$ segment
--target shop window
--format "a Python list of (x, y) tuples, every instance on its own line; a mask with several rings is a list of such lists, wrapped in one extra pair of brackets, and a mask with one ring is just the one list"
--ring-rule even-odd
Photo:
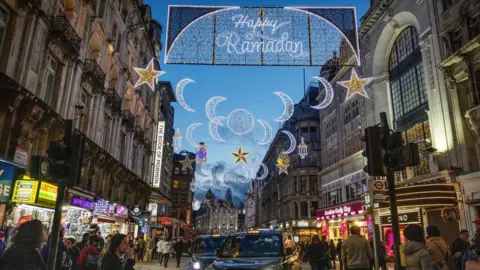
[(47, 56), (45, 68), (45, 73), (43, 83), (44, 90), (43, 91), (43, 98), (46, 103), (51, 105), (52, 107), (53, 105), (52, 96), (55, 86), (55, 77), (57, 70), (57, 62), (49, 53)]
[(179, 187), (179, 181), (178, 180), (174, 180), (173, 183), (173, 188), (178, 189)]

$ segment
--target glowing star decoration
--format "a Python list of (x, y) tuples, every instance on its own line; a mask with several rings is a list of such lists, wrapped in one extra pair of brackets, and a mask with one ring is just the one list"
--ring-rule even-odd
[(243, 152), (243, 148), (241, 145), (239, 149), (237, 152), (232, 152), (232, 153), (235, 157), (234, 165), (241, 161), (242, 162), (246, 165), (248, 165), (247, 161), (246, 160), (247, 157), (250, 156), (250, 153), (246, 152)]
[(282, 153), (277, 159), (277, 163), (276, 165), (278, 169), (279, 167), (279, 175), (283, 173), (288, 174), (288, 168), (290, 165), (290, 157), (286, 154)]
[(153, 90), (151, 91), (155, 91), (155, 80), (160, 76), (166, 73), (167, 72), (156, 70), (155, 71), (154, 66), (153, 57), (145, 69), (134, 67), (135, 72), (140, 76), (135, 85), (134, 84), (134, 88), (136, 88), (144, 84), (146, 84)]
[(356, 94), (358, 94), (366, 98), (370, 98), (369, 97), (366, 91), (365, 86), (373, 80), (373, 78), (366, 78), (360, 79), (357, 74), (354, 68), (352, 71), (349, 81), (341, 81), (336, 83), (348, 89), (347, 95), (345, 100), (347, 100), (354, 96)]
[(206, 162), (207, 160), (207, 148), (203, 142), (200, 142), (199, 145), (196, 150), (196, 156), (195, 161), (200, 164)]
[(176, 129), (176, 132), (173, 137), (173, 145), (174, 149), (179, 149), (182, 145), (182, 137), (179, 131), (179, 129)]
[(298, 146), (297, 148), (298, 150), (298, 155), (302, 158), (300, 159), (304, 159), (308, 154), (308, 146), (305, 144), (304, 139), (305, 138), (301, 137), (301, 142)]
[(185, 169), (189, 169), (193, 170), (193, 166), (192, 165), (195, 160), (191, 159), (190, 160), (188, 155), (186, 155), (184, 160), (180, 161), (179, 161), (182, 165), (182, 169), (180, 170), (184, 171)]
[(287, 94), (280, 92), (274, 92), (274, 94), (280, 97), (283, 103), (284, 107), (283, 112), (281, 116), (274, 120), (276, 122), (284, 122), (291, 118), (294, 112), (294, 105), (292, 100)]
[(193, 80), (188, 78), (180, 80), (176, 87), (176, 95), (178, 103), (186, 110), (190, 112), (194, 112), (196, 111), (189, 106), (188, 106), (184, 98), (184, 88), (187, 84), (196, 82)]

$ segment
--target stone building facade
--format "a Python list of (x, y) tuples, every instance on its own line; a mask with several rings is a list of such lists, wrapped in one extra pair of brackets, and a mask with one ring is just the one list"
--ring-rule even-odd
[[(0, 112), (0, 155), (3, 159), (24, 162), (27, 166), (30, 157), (34, 155), (47, 155), (48, 142), (61, 140), (64, 133), (64, 119), (74, 119), (76, 130), (86, 137), (86, 142), (80, 183), (77, 187), (106, 200), (127, 206), (140, 205), (145, 208), (151, 191), (152, 161), (158, 120), (162, 109), (162, 89), (153, 91), (147, 87), (133, 87), (138, 77), (133, 67), (145, 67), (161, 50), (160, 35), (163, 27), (152, 19), (150, 7), (137, 0), (116, 0), (94, 1), (68, 0), (64, 1), (2, 0), (0, 4), (1, 23), (0, 28)], [(159, 63), (155, 60), (155, 68), (159, 69)]]
[(182, 151), (178, 154), (174, 152), (173, 165), (173, 170), (171, 190), (172, 190), (170, 198), (172, 202), (172, 217), (180, 220), (184, 222), (188, 225), (192, 224), (191, 223), (192, 213), (192, 202), (194, 194), (190, 188), (190, 186), (195, 175), (195, 164), (192, 164), (193, 170), (189, 168), (183, 168), (183, 164), (179, 162), (184, 160), (188, 154), (189, 159), (194, 160), (195, 158), (195, 153), (190, 152), (186, 151)]

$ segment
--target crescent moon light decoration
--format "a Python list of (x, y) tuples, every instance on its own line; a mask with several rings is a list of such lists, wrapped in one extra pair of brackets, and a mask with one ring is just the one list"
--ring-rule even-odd
[(249, 183), (251, 179), (250, 178), (250, 174), (249, 170), (245, 167), (243, 166), (242, 168), (246, 173), (242, 175), (237, 174), (237, 178), (240, 183)]
[(268, 167), (263, 163), (260, 164), (260, 165), (263, 170), (262, 175), (259, 177), (257, 177), (257, 180), (263, 180), (268, 176), (269, 170), (268, 172)]
[(187, 128), (186, 133), (186, 138), (189, 143), (195, 148), (197, 148), (198, 144), (193, 140), (193, 133), (194, 129), (198, 127), (199, 126), (204, 125), (200, 123), (193, 123)]
[(317, 76), (313, 76), (313, 78), (318, 80), (321, 84), (322, 83), (325, 89), (325, 97), (323, 101), (319, 104), (315, 106), (311, 106), (311, 108), (319, 110), (323, 109), (329, 106), (333, 100), (334, 96), (334, 91), (332, 85), (325, 79), (321, 77)]
[(226, 119), (226, 117), (220, 116), (216, 116), (210, 121), (209, 126), (209, 130), (211, 137), (220, 142), (225, 142), (225, 139), (220, 136), (218, 132), (218, 127), (219, 125), (223, 125), (221, 122)]
[(218, 177), (217, 175), (216, 166), (214, 166), (211, 171), (212, 179), (213, 179), (213, 183), (221, 183), (221, 182)]
[(195, 81), (191, 79), (188, 78), (180, 80), (176, 87), (176, 95), (178, 103), (186, 110), (190, 112), (195, 112), (195, 110), (188, 106), (185, 101), (184, 98), (184, 87), (188, 84), (193, 82), (194, 83)]
[[(205, 175), (202, 171), (201, 169), (202, 163), (196, 163), (196, 168), (195, 172), (199, 174), (198, 175), (202, 176), (203, 177), (208, 177), (208, 175)], [(201, 186), (201, 181), (199, 181), (200, 183)]]
[(269, 144), (273, 137), (273, 134), (271, 126), (265, 121), (260, 119), (256, 120), (259, 122), (264, 129), (265, 131), (263, 139), (259, 142), (257, 143), (260, 145), (264, 145)]
[(289, 137), (290, 141), (290, 148), (283, 152), (283, 153), (287, 155), (293, 153), (296, 147), (296, 140), (294, 135), (290, 132), (286, 130), (280, 131), (285, 134)]
[(294, 105), (292, 99), (286, 94), (282, 92), (274, 92), (274, 94), (280, 97), (284, 105), (284, 107), (282, 115), (278, 118), (273, 121), (280, 122), (284, 122), (291, 118), (294, 112)]
[[(224, 97), (220, 96), (216, 96), (211, 98), (206, 102), (205, 109), (207, 117), (210, 121), (216, 121), (214, 120), (216, 117), (216, 107), (218, 104), (219, 103), (228, 100)], [(219, 125), (224, 125), (221, 123), (216, 123)]]

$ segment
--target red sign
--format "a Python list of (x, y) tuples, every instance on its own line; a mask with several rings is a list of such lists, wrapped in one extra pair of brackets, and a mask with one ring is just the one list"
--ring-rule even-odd
[(32, 220), (32, 216), (30, 215), (28, 216), (22, 216), (17, 223), (17, 227), (18, 227), (22, 224), (28, 221), (31, 221)]
[(361, 214), (362, 208), (362, 202), (360, 201), (354, 201), (356, 202), (346, 203), (348, 204), (339, 205), (329, 208), (319, 209), (316, 213), (317, 219), (327, 219), (347, 216)]
[(160, 217), (159, 219), (159, 223), (165, 226), (169, 226), (169, 227), (173, 226), (173, 222), (171, 218), (167, 217)]

